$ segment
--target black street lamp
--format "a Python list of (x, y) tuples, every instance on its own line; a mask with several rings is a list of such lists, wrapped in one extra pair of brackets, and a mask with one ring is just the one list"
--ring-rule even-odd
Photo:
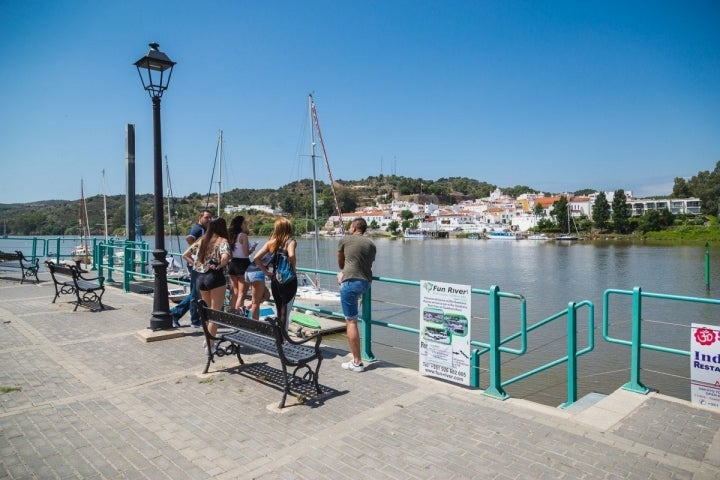
[(135, 63), (145, 90), (149, 93), (152, 100), (153, 108), (154, 154), (154, 206), (155, 228), (155, 248), (153, 252), (154, 286), (154, 295), (153, 310), (149, 328), (153, 330), (172, 329), (172, 319), (169, 308), (166, 255), (164, 236), (164, 220), (161, 137), (160, 106), (161, 96), (168, 86), (175, 63), (169, 59), (167, 55), (158, 50), (159, 44), (155, 43), (149, 43), (150, 49), (148, 53)]

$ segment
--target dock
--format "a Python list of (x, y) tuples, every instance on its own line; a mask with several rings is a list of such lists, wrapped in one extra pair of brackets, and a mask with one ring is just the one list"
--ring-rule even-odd
[[(0, 478), (15, 479), (288, 479), (600, 479), (672, 479), (715, 480), (720, 478), (720, 412), (656, 393), (645, 395), (619, 390), (607, 395), (589, 396), (565, 410), (518, 399), (497, 400), (477, 391), (419, 375), (417, 371), (381, 361), (370, 364), (362, 374), (342, 370), (341, 363), (349, 359), (346, 344), (324, 342), (320, 381), (324, 394), (314, 398), (288, 398), (288, 407), (278, 410), (279, 390), (268, 381), (243, 373), (234, 357), (220, 357), (205, 376), (200, 374), (205, 364), (202, 331), (189, 329), (184, 336), (162, 341), (142, 342), (136, 333), (147, 328), (152, 310), (152, 296), (108, 288), (103, 300), (108, 310), (94, 312), (81, 308), (76, 312), (64, 299), (52, 304), (53, 288), (48, 272), (40, 271), (40, 284), (20, 284), (17, 274), (0, 272)], [(276, 372), (280, 362), (261, 354), (243, 354), (247, 366)]]

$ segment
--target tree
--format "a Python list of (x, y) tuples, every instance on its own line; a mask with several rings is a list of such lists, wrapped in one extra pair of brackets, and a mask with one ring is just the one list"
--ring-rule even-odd
[(568, 232), (569, 234), (569, 220), (568, 201), (565, 196), (561, 196), (560, 199), (553, 204), (553, 208), (550, 213), (554, 218), (555, 216), (556, 223), (560, 230), (564, 232), (567, 227)]
[(520, 195), (528, 193), (537, 194), (537, 190), (535, 190), (527, 186), (521, 185), (517, 185), (513, 187), (505, 187), (501, 189), (504, 195), (506, 195), (517, 198)]
[(677, 176), (674, 180), (672, 195), (673, 198), (686, 198), (693, 197), (689, 186), (685, 179)]
[(543, 232), (547, 232), (558, 231), (557, 225), (552, 222), (549, 218), (542, 218), (538, 221), (537, 226), (537, 230)]
[(543, 206), (539, 203), (535, 203), (533, 210), (533, 213), (538, 216), (543, 216), (544, 212), (544, 210)]
[(597, 197), (592, 208), (592, 216), (595, 227), (601, 230), (606, 230), (608, 227), (611, 214), (610, 206), (603, 191)]
[(718, 161), (713, 172), (703, 171), (692, 177), (687, 183), (692, 196), (697, 197), (702, 201), (702, 209), (703, 213), (717, 216), (720, 211), (720, 161)]
[(626, 197), (623, 189), (619, 189), (614, 192), (614, 196), (612, 204), (612, 217), (614, 230), (618, 233), (627, 233), (629, 228), (630, 211), (628, 206)]
[(400, 215), (401, 219), (406, 221), (411, 219), (415, 216), (414, 215), (411, 210), (402, 210), (400, 213)]
[(674, 217), (670, 211), (666, 209), (659, 210), (653, 210), (646, 212), (640, 220), (639, 229), (644, 233), (651, 231), (659, 231), (664, 229), (673, 225), (674, 221)]
[(399, 225), (398, 221), (394, 220), (390, 222), (389, 223), (387, 229), (390, 233), (396, 233), (399, 226)]

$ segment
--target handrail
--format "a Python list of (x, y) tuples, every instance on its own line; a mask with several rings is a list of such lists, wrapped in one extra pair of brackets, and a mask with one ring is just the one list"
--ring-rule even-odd
[[(632, 291), (613, 289), (607, 289), (603, 294), (603, 318), (602, 331), (604, 340), (611, 343), (629, 346), (631, 351), (631, 358), (630, 381), (623, 385), (623, 389), (637, 393), (646, 394), (650, 391), (641, 381), (640, 377), (641, 367), (641, 353), (643, 349), (683, 356), (691, 356), (689, 351), (681, 350), (642, 342), (642, 316), (643, 298), (648, 298), (715, 305), (720, 305), (720, 300), (716, 299), (700, 298), (657, 293), (643, 292), (641, 287), (635, 287)], [(632, 296), (632, 311), (631, 340), (626, 340), (610, 337), (610, 323), (609, 316), (611, 295), (619, 295)]]
[[(566, 308), (533, 324), (528, 323), (526, 299), (521, 295), (502, 291), (495, 284), (487, 290), (472, 288), (470, 294), (488, 297), (487, 339), (470, 339), (472, 349), (470, 387), (480, 389), (480, 365), (482, 357), (486, 356), (488, 364), (487, 386), (482, 394), (500, 399), (508, 398), (505, 387), (566, 363), (567, 400), (560, 407), (565, 409), (577, 401), (578, 358), (595, 350), (595, 305), (589, 300), (568, 303)], [(689, 357), (690, 351), (642, 342), (643, 304), (652, 299), (720, 306), (720, 299), (704, 298), (645, 292), (639, 286), (630, 290), (608, 289), (603, 292), (602, 311), (602, 339), (609, 343), (629, 347), (631, 354), (630, 379), (621, 388), (644, 395), (650, 390), (641, 380), (642, 353), (646, 350)], [(95, 239), (93, 245), (93, 268), (98, 268), (100, 277), (107, 271), (106, 280), (113, 283), (112, 272), (123, 272), (123, 290), (129, 293), (132, 282), (139, 278), (152, 278), (152, 273), (138, 272), (136, 266), (147, 264), (147, 259), (151, 253), (146, 242), (99, 242)], [(503, 378), (502, 354), (521, 356), (527, 353), (530, 333), (565, 318), (566, 351), (564, 355), (509, 378)], [(368, 361), (378, 360), (372, 350), (374, 328), (385, 328), (420, 337), (420, 329), (387, 321), (373, 320), (373, 295), (372, 288), (363, 296), (360, 320), (362, 358)], [(58, 262), (69, 255), (60, 253), (63, 243), (78, 240), (73, 238), (40, 239), (36, 237), (2, 237), (0, 241), (21, 242), (20, 246), (33, 251), (27, 256), (53, 258)], [(611, 299), (617, 296), (632, 297), (630, 339), (611, 337)], [(508, 315), (501, 319), (501, 307), (508, 301), (518, 303), (518, 329), (502, 338), (500, 325), (508, 329)], [(418, 281), (375, 276), (372, 284), (387, 283), (418, 289), (422, 283)], [(578, 316), (581, 311), (587, 311), (587, 337), (585, 346), (578, 346)], [(302, 307), (307, 310), (342, 318), (341, 313), (318, 307)], [(113, 253), (119, 248), (123, 249), (125, 263), (121, 266), (113, 264)], [(335, 271), (298, 267), (299, 271), (335, 276)], [(517, 347), (510, 347), (511, 342), (518, 342)], [(5, 249), (12, 248), (2, 244)]]

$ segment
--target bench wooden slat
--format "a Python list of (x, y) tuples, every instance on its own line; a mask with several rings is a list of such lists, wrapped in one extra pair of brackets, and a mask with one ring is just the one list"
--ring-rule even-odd
[[(198, 304), (207, 344), (211, 346), (218, 340), (221, 354), (236, 354), (241, 366), (244, 362), (238, 347), (245, 347), (278, 358), (282, 366), (284, 382), (283, 395), (278, 407), (282, 409), (292, 385), (312, 382), (318, 395), (322, 393), (319, 384), (319, 370), (323, 357), (320, 348), (322, 337), (321, 333), (299, 340), (292, 340), (276, 318), (272, 317), (265, 321), (254, 320), (243, 316), (208, 308), (201, 299)], [(218, 333), (214, 338), (209, 332), (207, 324), (211, 322), (222, 328), (230, 329), (230, 332)], [(207, 348), (208, 359), (203, 373), (207, 373), (216, 353), (213, 348)], [(314, 361), (318, 362), (314, 370), (308, 365)], [(299, 369), (304, 369), (304, 374), (301, 378), (297, 374)], [(294, 367), (292, 374), (288, 373), (287, 366)], [(230, 347), (223, 347), (224, 342), (230, 343)]]

